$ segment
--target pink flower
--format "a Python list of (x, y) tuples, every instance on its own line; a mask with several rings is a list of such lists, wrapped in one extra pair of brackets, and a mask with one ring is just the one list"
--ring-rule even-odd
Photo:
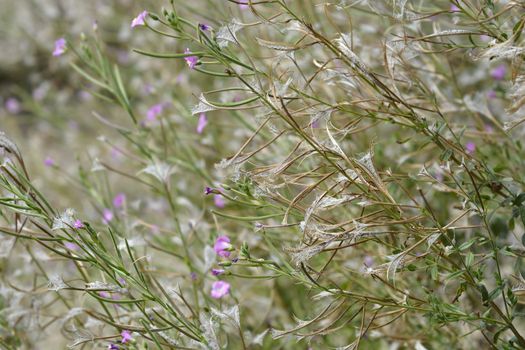
[(44, 161), (45, 166), (50, 167), (55, 165), (55, 163), (54, 159), (48, 156)]
[(51, 55), (56, 56), (54, 57), (61, 56), (66, 50), (66, 41), (64, 38), (60, 38), (55, 41), (53, 54)]
[(133, 340), (131, 336), (131, 332), (127, 330), (125, 330), (121, 332), (122, 339), (121, 341), (123, 344), (129, 341)]
[(122, 207), (126, 199), (126, 197), (124, 193), (119, 193), (114, 197), (113, 202), (113, 204), (115, 208), (118, 208)]
[(225, 201), (221, 194), (215, 194), (214, 197), (214, 203), (216, 207), (220, 208), (224, 208), (225, 206)]
[(160, 103), (161, 104), (156, 104), (149, 108), (147, 112), (147, 119), (148, 121), (152, 121), (156, 120), (158, 116), (162, 113), (164, 108), (164, 104)]
[[(198, 57), (196, 56), (185, 56), (184, 59), (190, 69), (194, 69), (198, 61)], [(190, 48), (186, 48), (184, 52), (186, 54), (191, 54), (191, 51), (188, 49)]]
[(111, 297), (110, 293), (106, 291), (101, 291), (97, 294), (99, 294), (99, 296), (107, 299), (110, 299)]
[(228, 236), (224, 235), (222, 235), (217, 238), (214, 245), (214, 250), (219, 256), (224, 257), (229, 257), (231, 253), (230, 252), (229, 250), (232, 249), (232, 245), (230, 244), (230, 240)]
[(506, 66), (502, 64), (492, 70), (491, 73), (491, 77), (495, 80), (502, 80), (505, 78), (506, 72)]
[(80, 219), (76, 219), (73, 224), (73, 227), (77, 229), (81, 229), (84, 228), (84, 225)]
[(145, 20), (148, 14), (148, 12), (147, 11), (143, 11), (136, 17), (132, 20), (131, 24), (131, 28), (133, 28), (137, 26), (144, 26), (145, 24)]
[(5, 107), (8, 112), (12, 114), (16, 114), (20, 113), (21, 109), (21, 107), (20, 103), (16, 98), (12, 97), (11, 97), (7, 99), (5, 103)]
[(104, 208), (103, 211), (103, 222), (104, 224), (108, 224), (113, 218), (113, 214), (111, 210), (107, 208)]
[(219, 299), (223, 297), (229, 293), (230, 289), (230, 285), (228, 282), (222, 281), (216, 281), (212, 284), (211, 295), (214, 299)]
[(203, 132), (203, 131), (208, 122), (207, 118), (205, 113), (200, 113), (199, 120), (198, 118), (197, 133), (200, 134)]
[(476, 145), (472, 142), (467, 142), (466, 147), (466, 152), (467, 154), (471, 154), (475, 151), (476, 147)]

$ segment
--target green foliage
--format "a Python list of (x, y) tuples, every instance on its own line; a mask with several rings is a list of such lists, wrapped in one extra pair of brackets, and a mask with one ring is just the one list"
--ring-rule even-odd
[[(65, 136), (53, 128), (51, 134), (73, 139), (83, 150), (75, 161), (47, 164), (52, 176), (38, 169), (33, 177), (34, 154), (20, 151), (12, 140), (24, 146), (25, 138), (0, 134), (0, 145), (7, 159), (0, 166), (1, 231), (7, 242), (0, 251), (5, 267), (2, 271), (0, 325), (14, 330), (0, 334), (1, 346), (36, 346), (36, 337), (20, 335), (19, 330), (31, 326), (39, 335), (48, 327), (59, 329), (70, 345), (97, 347), (115, 344), (123, 348), (295, 349), (299, 347), (352, 349), (415, 348), (480, 348), (516, 349), (525, 347), (524, 321), (525, 285), (525, 233), (524, 151), (521, 144), (525, 77), (522, 73), (524, 14), (518, 2), (466, 1), (439, 2), (309, 1), (231, 1), (227, 4), (204, 0), (185, 2), (172, 0), (156, 13), (154, 6), (134, 20), (131, 42), (123, 43), (131, 54), (131, 63), (118, 62), (117, 45), (103, 38), (104, 25), (91, 35), (69, 36), (66, 56), (71, 76), (63, 90), (87, 87), (95, 99), (90, 106), (77, 106), (81, 130)], [(42, 309), (34, 310), (31, 295), (42, 294)], [(142, 93), (151, 83), (157, 92)], [(44, 321), (34, 325), (32, 313)], [(38, 107), (27, 114), (37, 119)]]

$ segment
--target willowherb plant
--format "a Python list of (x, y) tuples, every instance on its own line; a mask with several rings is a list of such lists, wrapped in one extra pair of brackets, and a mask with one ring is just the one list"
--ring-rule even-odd
[[(192, 77), (195, 98), (169, 80), (162, 86), (166, 93), (153, 102), (138, 93), (133, 84), (133, 70), (114, 64), (110, 49), (97, 36), (56, 40), (53, 55), (67, 60), (105, 106), (116, 105), (120, 110), (95, 111), (90, 115), (105, 128), (99, 140), (118, 156), (109, 159), (102, 154), (79, 166), (77, 199), (91, 203), (92, 210), (58, 208), (32, 181), (21, 152), (5, 134), (0, 135), (0, 144), (7, 157), (1, 168), (3, 234), (11, 238), (6, 247), (22, 252), (17, 256), (1, 253), (7, 260), (26, 259), (28, 272), (7, 267), (1, 288), (2, 322), (8, 330), (0, 339), (5, 347), (30, 346), (47, 327), (59, 327), (71, 347), (231, 349), (362, 348), (525, 348), (525, 234), (525, 193), (521, 177), (523, 152), (523, 48), (524, 6), (523, 2), (463, 1), (439, 2), (245, 0), (181, 2), (173, 0), (157, 13), (147, 8), (128, 20), (134, 34), (149, 38), (133, 50), (141, 60), (161, 62), (159, 74), (176, 76), (168, 67), (182, 68)], [(34, 277), (22, 288), (12, 285), (24, 273)], [(40, 330), (32, 337), (21, 336), (23, 326)], [(50, 163), (60, 177), (65, 175), (56, 164)]]

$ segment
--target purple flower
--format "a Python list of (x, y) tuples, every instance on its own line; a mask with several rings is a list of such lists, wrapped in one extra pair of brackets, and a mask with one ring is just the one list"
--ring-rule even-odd
[(179, 74), (178, 74), (176, 78), (176, 82), (177, 84), (181, 84), (185, 82), (187, 79), (187, 78), (186, 74), (182, 73), (181, 73)]
[(55, 165), (55, 163), (54, 159), (48, 156), (48, 157), (45, 158), (44, 162), (45, 166), (50, 167)]
[(131, 332), (127, 330), (125, 330), (121, 332), (122, 339), (121, 341), (123, 344), (129, 341), (133, 340), (131, 336)]
[(230, 252), (229, 250), (232, 249), (232, 245), (230, 244), (230, 240), (228, 236), (224, 235), (222, 235), (217, 238), (214, 245), (214, 250), (219, 256), (224, 257), (229, 257), (231, 253)]
[[(196, 56), (185, 56), (184, 59), (190, 69), (194, 69), (198, 61), (198, 57)], [(184, 52), (186, 54), (191, 54), (191, 51), (188, 49), (190, 48), (186, 48)]]
[(364, 265), (367, 267), (369, 267), (373, 265), (374, 261), (374, 259), (370, 256), (366, 255), (368, 256), (365, 256), (364, 261)]
[(118, 148), (114, 147), (112, 147), (110, 153), (111, 156), (113, 160), (120, 160), (121, 157), (122, 159), (123, 154)]
[(66, 50), (66, 41), (64, 38), (60, 38), (55, 41), (53, 54), (51, 55), (56, 56), (54, 57), (61, 56)]
[(491, 37), (490, 39), (490, 36), (486, 35), (480, 35), (480, 39), (484, 42), (486, 42), (490, 41)]
[(205, 187), (205, 191), (204, 194), (206, 195), (210, 195), (208, 194), (214, 193), (215, 190), (214, 189), (209, 187)]
[(155, 87), (151, 84), (145, 84), (143, 88), (143, 90), (144, 94), (149, 95), (155, 92)]
[(487, 97), (491, 99), (493, 99), (497, 97), (497, 95), (495, 91), (493, 90), (489, 90), (487, 93)]
[(76, 219), (73, 224), (73, 227), (77, 229), (81, 229), (84, 228), (84, 225), (80, 219)]
[(193, 281), (197, 280), (197, 274), (195, 272), (191, 272), (190, 275), (191, 280)]
[(199, 28), (203, 31), (208, 31), (212, 28), (206, 24), (199, 24)]
[(214, 197), (214, 203), (216, 207), (220, 208), (224, 208), (226, 203), (225, 202), (224, 198), (219, 194), (215, 194)]
[(248, 1), (249, 0), (241, 0), (239, 4), (239, 8), (242, 9), (244, 9), (249, 8)]
[(83, 101), (90, 101), (92, 99), (92, 95), (87, 91), (85, 90), (83, 90), (78, 93), (78, 97)]
[(74, 130), (78, 130), (79, 128), (79, 123), (73, 120), (71, 121), (69, 121), (68, 124), (69, 129)]
[(197, 129), (196, 129), (198, 134), (201, 134), (203, 131), (208, 122), (207, 118), (205, 113), (200, 113), (200, 115), (198, 121)]
[(5, 107), (8, 112), (12, 114), (16, 114), (20, 113), (21, 109), (21, 107), (20, 103), (16, 98), (12, 97), (11, 97), (7, 99), (5, 103)]
[(148, 14), (148, 12), (147, 11), (143, 11), (136, 17), (132, 20), (131, 24), (131, 28), (133, 28), (137, 26), (144, 26), (145, 24), (145, 20)]
[(48, 91), (48, 87), (46, 84), (42, 84), (32, 91), (32, 96), (35, 100), (40, 101), (44, 99)]
[(116, 344), (110, 343), (108, 346), (108, 350), (119, 350), (119, 348)]
[(450, 7), (450, 11), (453, 12), (460, 12), (459, 6), (458, 8), (456, 5), (452, 4)]
[(118, 208), (122, 207), (126, 199), (126, 197), (124, 193), (119, 193), (114, 197), (113, 202), (113, 204), (115, 208)]
[(79, 249), (79, 246), (77, 244), (70, 242), (65, 242), (64, 245), (68, 250), (72, 250), (75, 251)]
[(216, 281), (212, 284), (211, 295), (214, 299), (219, 299), (223, 297), (229, 293), (230, 289), (230, 285), (228, 282), (222, 281)]
[(99, 294), (99, 296), (107, 299), (110, 299), (111, 297), (110, 293), (106, 291), (101, 291), (97, 294)]
[(467, 154), (471, 154), (475, 151), (476, 147), (476, 145), (472, 142), (467, 142), (466, 147), (466, 152)]
[(117, 62), (124, 65), (129, 63), (130, 61), (130, 55), (128, 51), (124, 50), (118, 50), (117, 53)]
[(226, 271), (223, 269), (212, 269), (211, 272), (213, 276), (217, 276), (222, 274)]
[(149, 121), (153, 121), (162, 113), (164, 108), (164, 104), (160, 103), (158, 104), (156, 104), (149, 108), (147, 112), (147, 120)]
[(113, 213), (110, 209), (106, 208), (104, 208), (103, 211), (103, 222), (104, 224), (108, 224), (113, 218)]
[(505, 78), (506, 72), (506, 66), (502, 64), (498, 66), (491, 71), (491, 77), (495, 80), (502, 80)]

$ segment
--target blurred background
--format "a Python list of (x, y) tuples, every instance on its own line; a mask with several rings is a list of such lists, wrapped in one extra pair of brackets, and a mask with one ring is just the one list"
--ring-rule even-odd
[[(267, 259), (283, 259), (270, 252), (252, 221), (231, 222), (210, 214), (209, 209), (226, 208), (228, 214), (248, 217), (269, 215), (276, 228), (282, 221), (276, 219), (289, 202), (277, 202), (283, 198), (290, 200), (321, 177), (317, 172), (324, 160), (307, 155), (289, 177), (270, 176), (269, 169), (305, 145), (278, 122), (268, 125), (248, 150), (253, 150), (283, 130), (284, 137), (245, 165), (251, 170), (260, 165), (262, 176), (237, 182), (240, 169), (225, 169), (215, 165), (238, 151), (260, 123), (267, 110), (217, 111), (208, 114), (205, 133), (191, 111), (202, 92), (230, 86), (224, 81), (190, 70), (183, 59), (156, 59), (136, 54), (133, 47), (153, 52), (184, 52), (188, 43), (160, 36), (141, 28), (130, 28), (131, 21), (144, 9), (161, 13), (162, 6), (169, 6), (169, 1), (99, 0), (0, 0), (0, 127), (19, 147), (35, 186), (40, 189), (58, 211), (73, 207), (81, 216), (102, 226), (108, 218), (103, 209), (115, 206), (116, 195), (125, 194), (126, 207), (114, 210), (116, 226), (129, 237), (149, 240), (153, 270), (167, 283), (191, 285), (195, 276), (158, 247), (176, 252), (181, 243), (173, 233), (172, 213), (164, 197), (113, 171), (102, 170), (102, 162), (132, 176), (144, 171), (151, 160), (133, 146), (136, 139), (177, 169), (174, 191), (184, 232), (194, 238), (197, 264), (206, 273), (215, 262), (215, 255), (207, 256), (216, 235), (231, 232), (238, 246), (245, 241)], [(428, 41), (444, 59), (432, 64), (432, 56), (419, 55), (417, 44), (386, 48), (386, 39), (398, 38), (406, 28), (389, 2), (355, 1), (363, 6), (351, 23), (335, 5), (328, 16), (320, 1), (290, 1), (303, 14), (334, 38), (352, 26), (356, 35), (352, 42), (362, 60), (388, 82), (382, 49), (400, 57), (395, 63), (402, 92), (424, 107), (433, 108), (434, 99), (459, 135), (467, 151), (502, 172), (512, 173), (513, 155), (499, 164), (503, 141), (494, 134), (511, 117), (504, 109), (511, 72), (507, 61), (472, 60), (468, 39), (462, 36), (455, 44)], [(420, 181), (438, 208), (439, 221), (446, 222), (459, 213), (463, 197), (434, 184), (444, 179), (438, 164), (441, 150), (410, 129), (391, 123), (389, 119), (359, 117), (363, 109), (349, 105), (348, 114), (335, 114), (330, 122), (345, 151), (354, 156), (374, 149), (374, 162), (382, 177), (392, 176), (404, 184), (417, 196), (415, 178), (424, 163), (437, 179)], [(295, 281), (246, 279), (234, 285), (236, 302), (242, 306), (246, 329), (254, 334), (266, 331), (271, 324), (289, 328), (312, 310), (310, 297), (313, 292)], [(39, 310), (56, 302), (47, 289), (48, 276), (29, 263), (34, 257), (11, 255), (12, 240), (0, 245), (0, 262), (2, 277), (0, 293), (8, 303), (0, 306), (0, 327), (10, 327), (15, 319), (32, 327)], [(57, 39), (64, 38), (79, 51), (84, 43), (99, 43), (111, 61), (118, 65), (140, 126), (128, 133), (131, 120), (122, 108), (94, 96), (95, 86), (75, 72), (73, 52), (55, 58), (53, 51)], [(254, 37), (294, 39), (296, 34), (286, 22), (282, 26), (247, 29), (242, 41), (262, 70), (280, 72), (276, 87), (290, 75), (290, 81), (304, 83), (295, 69), (311, 75), (330, 53), (314, 44), (289, 61), (267, 54), (273, 46)], [(343, 69), (336, 59), (332, 65), (309, 87), (332, 104), (356, 100), (357, 107), (374, 93), (362, 88)], [(255, 23), (256, 17), (244, 8), (224, 0), (174, 1), (182, 14), (216, 29), (233, 18)], [(371, 289), (368, 284), (354, 284), (353, 276), (361, 275), (365, 266), (386, 264), (389, 251), (375, 248), (349, 249), (335, 257), (337, 269), (331, 277), (343, 287)], [(202, 195), (206, 186), (218, 187), (232, 178), (240, 190), (252, 191), (250, 179), (269, 192), (284, 193), (282, 198), (271, 198), (257, 209), (232, 203), (224, 203)], [(412, 37), (455, 28), (459, 17), (448, 1), (418, 5), (411, 15), (425, 18), (413, 27)], [(317, 194), (314, 190), (306, 195), (290, 226), (271, 232), (281, 248), (297, 247), (303, 236), (298, 227)], [(28, 336), (28, 343), (43, 349), (63, 348), (83, 335), (65, 333), (60, 322)], [(413, 348), (413, 339), (394, 339), (403, 332), (392, 326), (389, 341), (371, 331), (369, 348)], [(333, 146), (311, 115), (315, 109), (303, 111), (300, 104), (298, 118), (327, 149)], [(344, 220), (364, 214), (365, 201), (351, 208), (341, 201), (340, 211), (327, 210), (322, 214)], [(34, 254), (51, 269), (68, 274), (71, 267), (37, 247)], [(154, 109), (172, 125), (168, 134), (148, 116)], [(344, 344), (354, 336), (354, 328), (345, 333), (317, 346)], [(5, 290), (29, 289), (33, 282), (33, 299), (16, 299)], [(238, 101), (243, 95), (232, 88), (216, 98), (222, 102)], [(502, 218), (501, 241), (516, 243)], [(306, 342), (289, 344), (286, 340), (278, 341), (282, 349), (307, 348)], [(199, 276), (199, 288), (208, 293), (211, 276)], [(476, 35), (473, 50), (487, 45), (486, 36)], [(44, 315), (54, 321), (68, 312), (64, 310)], [(440, 119), (422, 107), (419, 115)], [(379, 103), (370, 107), (372, 114), (386, 106)], [(397, 188), (390, 191), (404, 200), (405, 193)], [(354, 131), (349, 117), (359, 116)], [(75, 295), (77, 305), (83, 305), (83, 296)], [(374, 12), (391, 20), (377, 21)], [(425, 265), (418, 275), (426, 282)], [(478, 224), (480, 218), (475, 218), (462, 224)], [(474, 229), (459, 240), (476, 235)], [(54, 335), (60, 328), (63, 332), (58, 341)], [(467, 29), (473, 23), (462, 18)], [(351, 1), (334, 1), (345, 6)], [(298, 183), (304, 176), (310, 183)], [(419, 281), (407, 279), (407, 286)], [(438, 334), (432, 341), (441, 342)], [(421, 325), (429, 326), (421, 317)]]

